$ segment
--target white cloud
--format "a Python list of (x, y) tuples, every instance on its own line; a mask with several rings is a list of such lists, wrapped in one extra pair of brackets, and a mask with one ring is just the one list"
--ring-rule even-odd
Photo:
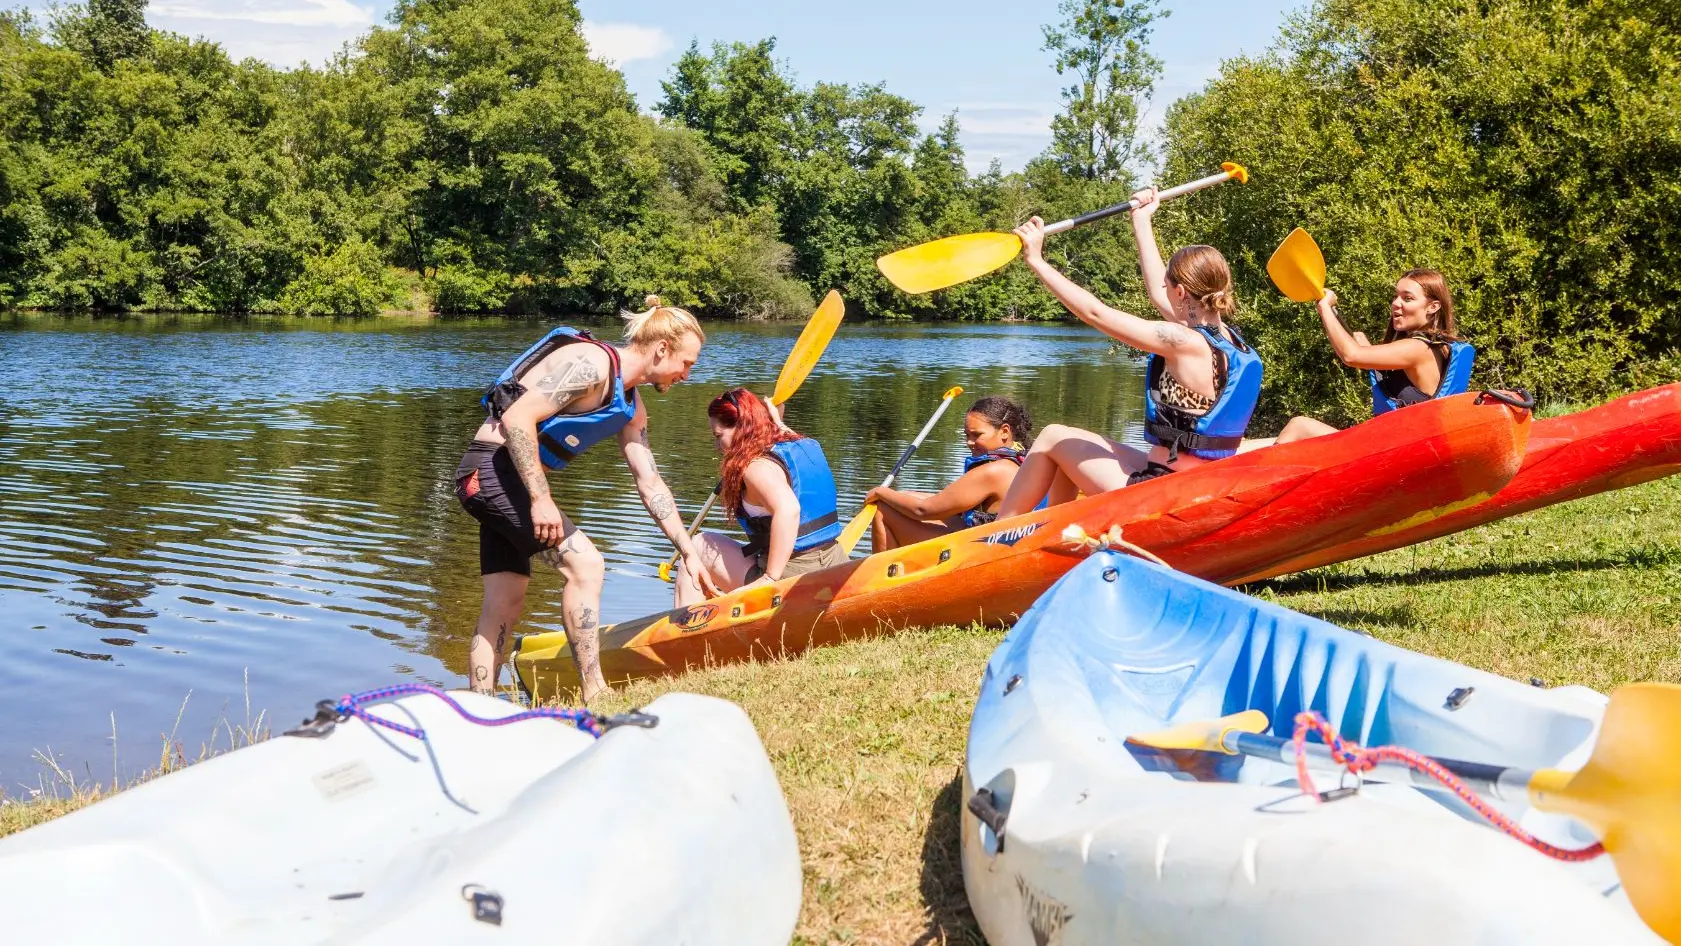
[(658, 58), (673, 48), (674, 44), (670, 36), (659, 28), (625, 23), (601, 23), (586, 21), (582, 24), (582, 33), (594, 58), (621, 67), (634, 61)]
[(923, 131), (932, 132), (950, 111), (956, 108), (966, 165), (971, 173), (983, 173), (996, 158), (1006, 172), (1017, 171), (1046, 148), (1050, 141), (1050, 122), (1059, 109), (1055, 103), (1039, 103), (976, 102), (926, 109), (921, 118)]
[(163, 0), (150, 4), (149, 13), (155, 16), (190, 20), (231, 21), (295, 27), (366, 27), (373, 24), (373, 13), (346, 0)]

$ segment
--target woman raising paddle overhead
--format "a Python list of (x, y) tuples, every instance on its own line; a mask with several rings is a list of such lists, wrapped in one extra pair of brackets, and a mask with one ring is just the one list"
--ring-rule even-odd
[[(764, 399), (742, 388), (729, 390), (712, 401), (707, 409), (713, 436), (723, 456), (720, 493), (724, 508), (736, 516), (749, 540), (745, 546), (719, 533), (703, 532), (695, 542), (708, 577), (722, 593), (756, 583), (767, 583), (842, 563), (848, 558), (835, 542), (840, 533), (835, 481), (820, 444), (784, 426)], [(707, 598), (685, 558), (675, 574), (675, 604), (682, 607)]]
[(1052, 505), (1072, 499), (1077, 491), (1091, 496), (1237, 453), (1259, 395), (1262, 369), (1260, 358), (1223, 319), (1235, 310), (1230, 269), (1218, 250), (1204, 245), (1183, 246), (1164, 266), (1150, 220), (1160, 203), (1153, 187), (1133, 195), (1139, 206), (1131, 214), (1144, 284), (1163, 321), (1146, 320), (1108, 306), (1048, 264), (1042, 256), (1043, 223), (1037, 216), (1014, 231), (1021, 239), (1023, 260), (1047, 287), (1074, 315), (1111, 337), (1150, 354), (1146, 378), (1146, 439), (1153, 445), (1148, 453), (1095, 433), (1063, 425), (1050, 425), (1039, 435), (999, 510), (1000, 518), (1027, 512), (1047, 495)]
[(987, 396), (976, 401), (966, 413), (964, 425), (965, 440), (971, 455), (964, 460), (962, 475), (935, 494), (876, 486), (864, 499), (879, 506), (872, 528), (872, 552), (879, 552), (993, 521), (1033, 439), (1031, 420), (1025, 407), (1004, 396)]
[[(1475, 349), (1458, 337), (1451, 293), (1442, 274), (1432, 269), (1410, 269), (1397, 281), (1389, 312), (1389, 326), (1384, 342), (1373, 346), (1362, 333), (1348, 331), (1336, 311), (1336, 292), (1327, 289), (1316, 305), (1324, 328), (1338, 358), (1349, 367), (1368, 370), (1374, 415), (1468, 390)], [(1296, 417), (1287, 423), (1275, 441), (1281, 444), (1337, 432), (1337, 428), (1312, 418)], [(1273, 441), (1252, 441), (1244, 450), (1266, 445)]]

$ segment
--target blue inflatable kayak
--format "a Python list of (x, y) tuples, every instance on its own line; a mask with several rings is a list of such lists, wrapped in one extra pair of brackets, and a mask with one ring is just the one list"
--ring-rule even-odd
[[(991, 946), (1353, 942), (1415, 946), (1420, 943), (1655, 944), (1662, 941), (1634, 915), (1608, 857), (1575, 864), (1554, 860), (1493, 829), (1454, 796), (1401, 781), (1372, 781), (1323, 804), (1301, 793), (1291, 760), (1138, 746), (1128, 738), (1251, 710), (1264, 712), (1272, 736), (1291, 737), (1297, 712), (1316, 709), (1342, 737), (1369, 746), (1400, 744), (1433, 756), (1532, 768), (1578, 768), (1592, 750), (1607, 700), (1586, 687), (1541, 689), (1406, 650), (1107, 549), (1095, 554), (1054, 585), (1016, 625), (989, 661), (970, 728), (964, 777), (963, 868), (970, 903)], [(1544, 841), (1570, 850), (1589, 846), (1593, 833), (1570, 818), (1530, 809), (1526, 798), (1493, 805)], [(1339, 787), (1338, 773), (1316, 766), (1311, 770), (1320, 791)]]

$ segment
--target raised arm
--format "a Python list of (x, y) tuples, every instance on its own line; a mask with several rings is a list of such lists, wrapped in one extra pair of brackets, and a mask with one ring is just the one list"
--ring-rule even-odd
[(1317, 306), (1324, 330), (1339, 360), (1353, 368), (1374, 370), (1419, 369), (1432, 357), (1428, 345), (1416, 339), (1403, 339), (1381, 344), (1369, 344), (1362, 333), (1352, 333), (1344, 326), (1336, 309), (1337, 297), (1334, 291), (1327, 289)]
[(1141, 350), (1166, 356), (1175, 354), (1187, 345), (1195, 344), (1199, 339), (1195, 332), (1173, 322), (1146, 320), (1106, 305), (1093, 294), (1064, 276), (1043, 258), (1042, 249), (1044, 234), (1043, 220), (1035, 216), (1014, 231), (1023, 243), (1022, 253), (1024, 261), (1046, 287), (1072, 313), (1083, 321), (1109, 336)]
[(1131, 197), (1140, 203), (1130, 214), (1143, 282), (1152, 305), (1164, 319), (1173, 320), (1173, 311), (1166, 289), (1166, 267), (1153, 231), (1152, 217), (1160, 205), (1155, 188), (1151, 187), (1135, 192)]
[(1013, 466), (1007, 461), (995, 461), (970, 470), (938, 492), (933, 494), (882, 487), (874, 488), (866, 498), (866, 502), (875, 502), (918, 520), (940, 520), (975, 509), (996, 495), (1002, 496), (1003, 490), (999, 488), (1002, 468)]
[(695, 547), (686, 531), (670, 490), (659, 473), (648, 441), (646, 403), (642, 398), (638, 398), (636, 413), (632, 421), (623, 428), (619, 434), (621, 449), (642, 502), (660, 529), (677, 550), (687, 572), (699, 581), (702, 592), (709, 598), (720, 593), (707, 569), (701, 564)]

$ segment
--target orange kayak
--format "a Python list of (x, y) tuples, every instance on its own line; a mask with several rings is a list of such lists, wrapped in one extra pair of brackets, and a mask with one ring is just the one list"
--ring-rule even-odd
[[(1529, 432), (1529, 412), (1469, 394), (1418, 405), (1325, 437), (1259, 450), (1110, 492), (964, 530), (776, 583), (726, 594), (707, 602), (601, 628), (601, 664), (609, 684), (716, 663), (785, 655), (867, 634), (933, 624), (1011, 621), (1084, 556), (1086, 546), (1062, 537), (1074, 525), (1095, 536), (1119, 526), (1126, 540), (1150, 550), (1181, 570), (1214, 581), (1227, 581), (1282, 563), (1308, 550), (1351, 541), (1440, 516), (1494, 495), (1517, 471)], [(522, 689), (545, 699), (578, 687), (577, 674), (562, 631), (519, 636), (512, 659)]]
[(1399, 529), (1308, 552), (1241, 577), (1240, 581), (1258, 580), (1400, 548), (1557, 503), (1638, 484), (1681, 472), (1681, 382), (1638, 392), (1578, 413), (1534, 421), (1520, 470), (1501, 490), (1484, 502)]

